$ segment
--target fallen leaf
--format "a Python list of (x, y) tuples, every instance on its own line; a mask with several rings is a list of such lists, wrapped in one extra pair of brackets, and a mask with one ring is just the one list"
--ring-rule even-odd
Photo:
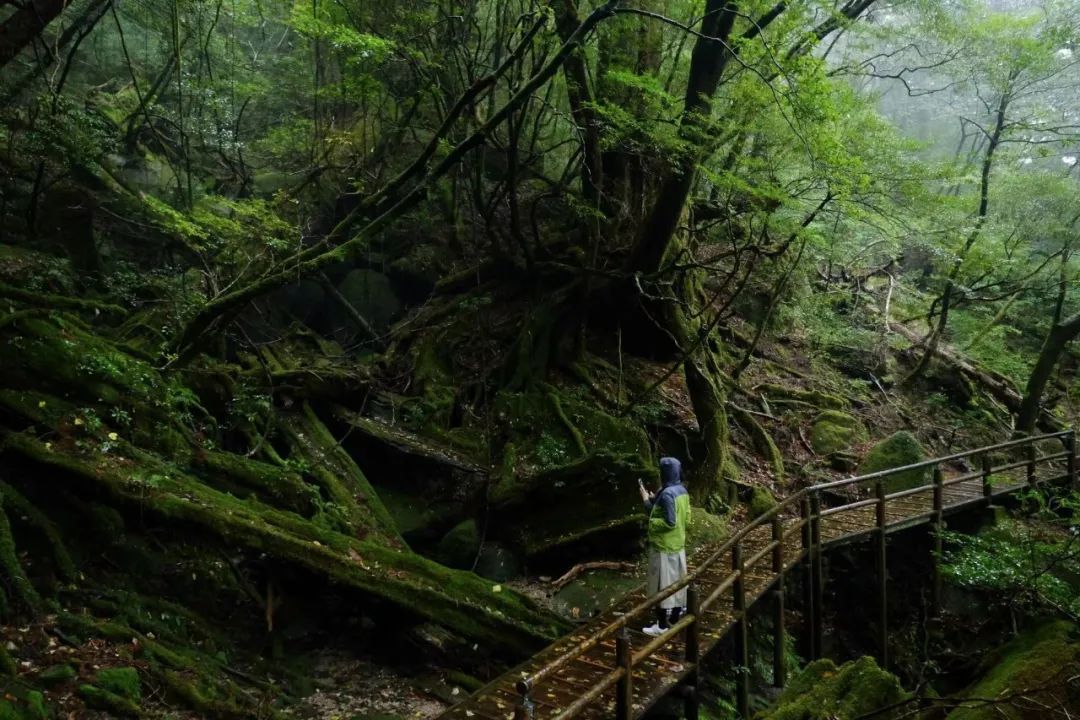
[(502, 591), (502, 589), (501, 585), (494, 585), (492, 588), (492, 592), (498, 593)]

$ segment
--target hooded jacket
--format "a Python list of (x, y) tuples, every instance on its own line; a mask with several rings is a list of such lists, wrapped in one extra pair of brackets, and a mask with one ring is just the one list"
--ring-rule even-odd
[(648, 516), (647, 543), (650, 549), (667, 553), (676, 553), (685, 549), (686, 532), (690, 519), (690, 506), (689, 495), (681, 480), (681, 464), (676, 458), (664, 457), (659, 461), (662, 488), (655, 498), (645, 503)]

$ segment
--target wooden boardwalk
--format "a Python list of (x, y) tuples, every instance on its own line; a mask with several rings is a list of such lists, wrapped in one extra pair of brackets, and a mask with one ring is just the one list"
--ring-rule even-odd
[[(887, 534), (927, 522), (940, 530), (947, 515), (988, 504), (995, 498), (1038, 484), (1077, 481), (1076, 443), (1073, 430), (1003, 443), (880, 473), (813, 486), (796, 493), (719, 545), (695, 553), (687, 580), (650, 599), (638, 588), (609, 609), (443, 713), (438, 720), (569, 720), (573, 718), (630, 720), (641, 716), (679, 684), (685, 688), (687, 716), (696, 717), (697, 664), (727, 636), (733, 635), (736, 663), (748, 667), (749, 609), (762, 598), (772, 596), (774, 645), (782, 648), (785, 629), (784, 584), (794, 571), (803, 575), (800, 607), (812, 657), (820, 656), (825, 597), (822, 552), (836, 545), (855, 542), (873, 542), (879, 599), (877, 633), (880, 659), (887, 662)], [(643, 634), (639, 628), (652, 622), (653, 610), (663, 598), (684, 586), (689, 586), (689, 613), (658, 639)], [(738, 703), (745, 717), (749, 678), (744, 672), (737, 683)], [(783, 652), (773, 657), (774, 675), (781, 686), (786, 675)], [(935, 603), (941, 590), (936, 561), (931, 582)], [(891, 492), (889, 488), (910, 483), (918, 487)], [(935, 534), (936, 556), (940, 554), (940, 535)]]

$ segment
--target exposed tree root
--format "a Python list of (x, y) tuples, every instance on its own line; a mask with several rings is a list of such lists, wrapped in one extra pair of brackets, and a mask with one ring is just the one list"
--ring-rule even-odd
[(23, 434), (11, 434), (6, 437), (7, 448), (29, 460), (65, 472), (70, 482), (108, 493), (116, 503), (157, 517), (164, 522), (180, 522), (195, 526), (227, 542), (255, 550), (386, 601), (445, 626), (466, 637), (514, 652), (525, 652), (558, 635), (565, 628), (561, 622), (513, 592), (493, 593), (490, 584), (470, 573), (450, 570), (409, 552), (390, 548), (380, 542), (358, 539), (323, 528), (296, 515), (271, 508), (253, 500), (241, 500), (213, 489), (157, 458), (122, 442), (117, 454), (82, 457), (55, 452), (39, 440)]
[(57, 529), (45, 514), (7, 483), (0, 481), (0, 506), (5, 507), (17, 513), (31, 526), (38, 530), (51, 548), (54, 564), (57, 571), (64, 580), (73, 580), (77, 574), (74, 564)]
[(784, 467), (783, 458), (773, 438), (753, 416), (750, 412), (732, 403), (728, 403), (728, 407), (732, 410), (736, 421), (751, 437), (755, 450), (768, 460), (773, 471), (774, 479), (778, 481), (782, 480), (784, 476)]
[(0, 497), (0, 568), (3, 572), (3, 585), (24, 608), (32, 613), (39, 613), (43, 608), (43, 602), (27, 576), (18, 557), (10, 523), (4, 507), (7, 503), (5, 498)]

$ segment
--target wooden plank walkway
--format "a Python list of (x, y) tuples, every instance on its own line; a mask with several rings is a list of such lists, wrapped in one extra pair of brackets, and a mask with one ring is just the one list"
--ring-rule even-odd
[[(626, 595), (611, 608), (443, 713), (438, 720), (568, 720), (572, 718), (629, 720), (641, 716), (679, 684), (696, 685), (696, 664), (733, 631), (737, 658), (747, 659), (748, 609), (776, 588), (782, 589), (786, 577), (795, 570), (805, 573), (803, 607), (814, 656), (820, 653), (824, 596), (821, 552), (840, 544), (875, 541), (882, 620), (879, 629), (882, 654), (888, 651), (884, 619), (886, 611), (886, 534), (929, 522), (940, 529), (946, 515), (989, 504), (994, 499), (1037, 484), (1077, 480), (1076, 442), (1073, 430), (1003, 443), (880, 473), (809, 487), (794, 494), (717, 546), (695, 553), (687, 581), (649, 599), (641, 588)], [(646, 636), (639, 628), (652, 622), (653, 609), (661, 599), (685, 585), (691, 588), (690, 613), (659, 639)], [(923, 473), (924, 484), (909, 490), (886, 492), (890, 481), (906, 473)], [(784, 609), (781, 604), (773, 624), (782, 641)], [(745, 705), (748, 686), (744, 675), (739, 692), (741, 705)], [(785, 674), (782, 664), (773, 671), (781, 677)]]

